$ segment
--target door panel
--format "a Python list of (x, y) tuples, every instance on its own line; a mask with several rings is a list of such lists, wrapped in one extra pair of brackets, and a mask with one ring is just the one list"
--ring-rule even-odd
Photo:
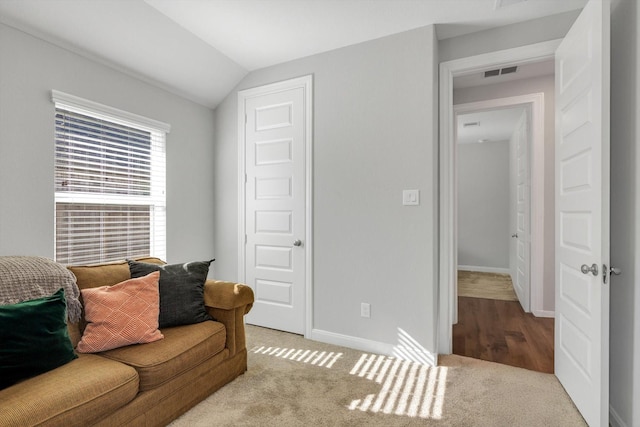
[[(305, 92), (303, 87), (296, 87), (250, 97), (245, 100), (245, 120), (244, 130), (246, 183), (245, 188), (245, 264), (244, 275), (246, 283), (254, 289), (255, 302), (252, 310), (247, 317), (247, 323), (295, 333), (304, 333), (305, 283), (305, 249), (302, 241), (306, 236), (305, 130)], [(301, 240), (300, 246), (293, 245), (295, 240)]]
[(514, 288), (524, 312), (530, 312), (530, 207), (530, 172), (529, 149), (528, 112), (524, 111), (514, 131), (516, 156), (516, 274)]
[[(609, 5), (609, 0), (590, 0), (556, 52), (556, 300), (555, 373), (590, 426), (608, 426), (609, 304), (609, 287), (603, 283), (603, 263), (609, 266)], [(595, 271), (581, 271), (582, 265)]]

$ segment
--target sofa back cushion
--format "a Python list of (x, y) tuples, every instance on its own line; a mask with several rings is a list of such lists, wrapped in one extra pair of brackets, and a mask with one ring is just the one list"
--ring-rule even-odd
[(81, 338), (82, 332), (81, 325), (83, 329), (86, 322), (82, 321), (75, 323), (67, 322), (67, 326), (69, 337), (73, 348), (75, 348), (79, 342)]
[[(76, 276), (78, 288), (83, 289), (104, 286), (111, 286), (131, 278), (129, 267), (127, 260), (113, 263), (84, 266), (70, 266), (66, 267)], [(161, 265), (166, 263), (158, 258), (150, 257), (137, 259), (139, 261)]]

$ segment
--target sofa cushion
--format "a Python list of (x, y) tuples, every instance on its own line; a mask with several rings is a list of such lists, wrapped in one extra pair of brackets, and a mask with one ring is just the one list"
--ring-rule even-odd
[(20, 426), (45, 424), (49, 425), (80, 426), (90, 425), (131, 401), (138, 393), (138, 377), (136, 371), (131, 367), (96, 355), (82, 354), (78, 358), (67, 364), (48, 372), (26, 380), (0, 391), (0, 426)]
[(196, 366), (225, 349), (226, 335), (224, 324), (213, 321), (206, 321), (200, 323), (163, 329), (164, 339), (153, 343), (124, 347), (100, 353), (104, 357), (129, 365), (136, 369), (140, 378), (140, 391), (150, 390), (157, 387)]
[[(112, 263), (83, 266), (68, 266), (67, 268), (75, 275), (77, 282), (77, 286), (81, 289), (103, 286), (110, 286), (121, 282), (131, 278), (128, 262), (124, 261), (121, 261)], [(164, 261), (157, 258), (140, 258), (136, 260), (149, 263), (164, 264)]]
[(50, 296), (8, 305), (0, 305), (0, 390), (19, 381), (53, 369), (67, 363), (76, 358), (70, 338), (67, 326), (67, 316), (64, 289), (60, 288), (56, 293)]
[(155, 271), (160, 271), (160, 279), (159, 283), (160, 299), (159, 327), (164, 328), (174, 326), (197, 323), (212, 319), (205, 309), (204, 300), (204, 286), (212, 260), (197, 262), (190, 262), (181, 264), (161, 265), (137, 261), (128, 260), (131, 277), (141, 277)]
[(77, 347), (78, 351), (86, 353), (103, 351), (128, 345), (153, 342), (162, 339), (163, 335), (158, 329), (159, 298), (158, 287), (159, 272), (154, 272), (146, 276), (127, 280), (112, 286), (105, 286), (81, 290), (85, 308), (85, 318), (88, 323)]

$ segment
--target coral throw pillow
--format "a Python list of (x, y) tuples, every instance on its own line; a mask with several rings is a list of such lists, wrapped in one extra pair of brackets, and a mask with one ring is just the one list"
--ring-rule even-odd
[(159, 303), (159, 272), (154, 272), (146, 276), (127, 280), (112, 286), (105, 286), (81, 290), (85, 312), (85, 319), (88, 323), (80, 341), (77, 346), (77, 351), (83, 353), (91, 353), (104, 351), (133, 344), (148, 343), (164, 338), (162, 334), (158, 329)]

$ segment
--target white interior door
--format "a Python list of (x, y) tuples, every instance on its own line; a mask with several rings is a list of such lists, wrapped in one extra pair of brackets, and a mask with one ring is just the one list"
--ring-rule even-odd
[(603, 265), (609, 265), (609, 0), (590, 0), (556, 52), (556, 313), (555, 336), (555, 370), (557, 376), (590, 426), (608, 426), (609, 308), (608, 270), (603, 272)]
[(306, 89), (293, 81), (291, 85), (279, 84), (276, 90), (253, 95), (249, 90), (240, 94), (244, 104), (244, 136), (245, 196), (244, 211), (245, 239), (244, 280), (254, 290), (255, 300), (253, 308), (246, 319), (247, 323), (300, 334), (305, 331), (305, 304), (307, 241), (305, 163), (305, 152), (307, 133)]
[(516, 241), (516, 271), (514, 285), (514, 289), (525, 312), (530, 312), (530, 248), (531, 244), (530, 231), (530, 178), (529, 155), (529, 141), (528, 112), (524, 111), (514, 131), (514, 146), (516, 153), (516, 219), (515, 223), (516, 227), (515, 237)]

